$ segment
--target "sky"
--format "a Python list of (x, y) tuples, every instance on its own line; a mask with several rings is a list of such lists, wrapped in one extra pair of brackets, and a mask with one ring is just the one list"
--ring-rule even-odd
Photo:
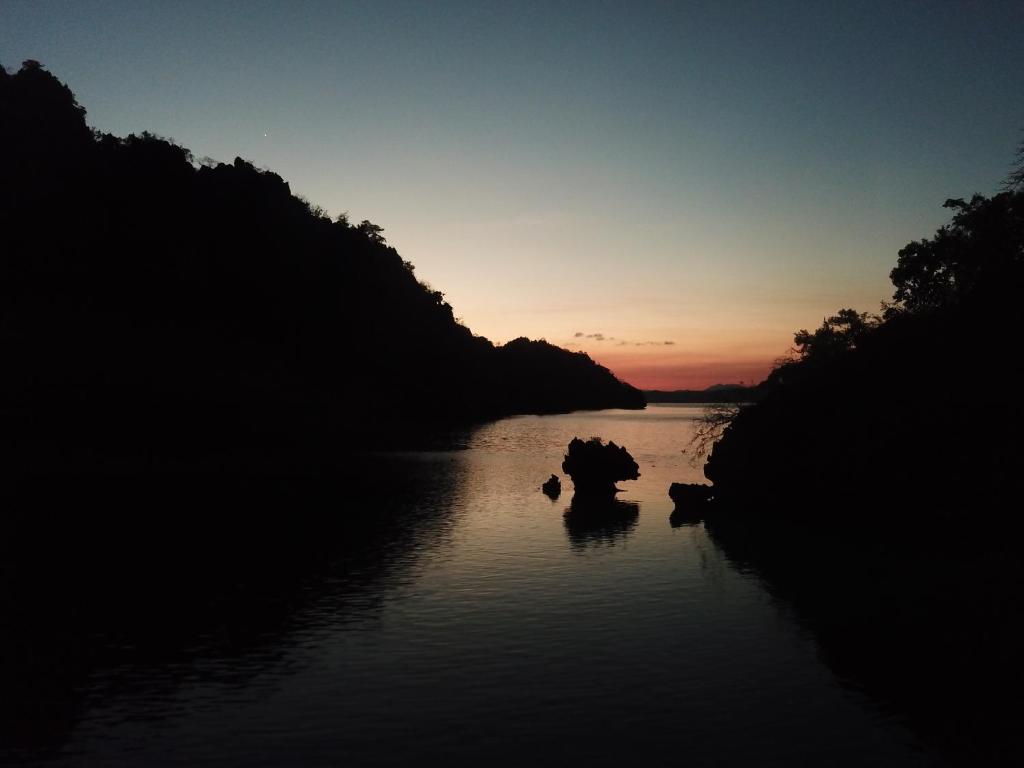
[(8, 70), (33, 57), (71, 87), (95, 128), (121, 135), (146, 130), (174, 139), (200, 156), (228, 162), (238, 155), (284, 176), (294, 191), (333, 213), (372, 221), (472, 330), (500, 343), (524, 335), (586, 352), (629, 382), (644, 388), (676, 389), (759, 380), (791, 346), (794, 330), (815, 327), (841, 306), (872, 312), (893, 292), (887, 278), (902, 245), (929, 235), (948, 218), (944, 199), (997, 192), (1024, 134), (1024, 2), (996, 2), (534, 2), (193, 2), (1, 0), (0, 61)]

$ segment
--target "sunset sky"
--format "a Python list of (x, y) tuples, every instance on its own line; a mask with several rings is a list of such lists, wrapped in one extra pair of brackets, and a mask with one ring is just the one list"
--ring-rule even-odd
[(501, 343), (522, 334), (586, 352), (628, 381), (644, 388), (697, 388), (720, 382), (756, 381), (790, 345), (793, 333), (845, 305), (872, 311), (891, 293), (887, 277), (901, 245), (929, 234), (947, 218), (944, 199), (997, 191), (1024, 133), (1024, 3), (1016, 2), (529, 3), (263, 2), (4, 2), (0, 6), (0, 61), (8, 70), (33, 57), (70, 85), (96, 128), (118, 134), (150, 130), (219, 161), (241, 156), (281, 174), (297, 192), (330, 211), (381, 224), (387, 238), (474, 331)]

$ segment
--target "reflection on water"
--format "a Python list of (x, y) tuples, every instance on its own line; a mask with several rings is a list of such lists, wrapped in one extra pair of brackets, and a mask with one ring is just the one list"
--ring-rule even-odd
[[(804, 632), (784, 618), (756, 579), (732, 567), (699, 525), (670, 529), (668, 484), (700, 480), (683, 453), (697, 408), (667, 405), (642, 411), (510, 418), (464, 434), (466, 449), (365, 457), (335, 478), (272, 484), (242, 480), (216, 489), (198, 481), (160, 487), (35, 489), (2, 540), (0, 764), (192, 765), (203, 762), (255, 765), (389, 765), (412, 762), (505, 765), (578, 763), (726, 765), (912, 763), (925, 759), (903, 727), (836, 683)], [(642, 480), (626, 484), (608, 519), (547, 499), (538, 486), (558, 468), (569, 439), (593, 434), (624, 444), (642, 466)]]
[(165, 706), (191, 685), (258, 697), (276, 673), (296, 667), (289, 650), (293, 637), (314, 636), (331, 624), (341, 627), (378, 617), (388, 596), (403, 586), (419, 557), (448, 538), (454, 521), (445, 504), (460, 479), (460, 465), (429, 453), (398, 463), (371, 457), (351, 464), (339, 478), (275, 480), (189, 478), (161, 487), (75, 481), (53, 487), (35, 484), (8, 500), (5, 537), (1, 539), (0, 620), (0, 765), (6, 748), (16, 759), (60, 754), (65, 743), (119, 718), (161, 722)]
[(564, 514), (565, 528), (573, 549), (582, 550), (588, 546), (611, 545), (620, 539), (625, 539), (635, 527), (639, 516), (639, 504), (613, 499), (592, 498), (582, 497), (576, 494)]
[(669, 518), (670, 526), (674, 528), (695, 526), (703, 523), (703, 515), (701, 510), (690, 507), (682, 507), (676, 506), (670, 514)]

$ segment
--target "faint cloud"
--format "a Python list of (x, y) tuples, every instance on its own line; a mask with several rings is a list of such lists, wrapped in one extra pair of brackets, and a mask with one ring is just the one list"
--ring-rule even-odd
[(599, 342), (609, 341), (610, 342), (617, 342), (615, 346), (673, 346), (677, 342), (664, 340), (662, 341), (640, 341), (636, 342), (611, 336), (607, 336), (599, 332), (590, 333), (582, 332), (575, 332), (573, 336), (576, 339), (584, 339)]
[(675, 345), (676, 342), (672, 341), (642, 341), (640, 342), (633, 342), (633, 346), (670, 346)]

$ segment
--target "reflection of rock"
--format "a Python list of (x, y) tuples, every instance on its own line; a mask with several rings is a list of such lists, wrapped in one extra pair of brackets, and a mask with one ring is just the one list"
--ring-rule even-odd
[(640, 477), (638, 464), (624, 447), (620, 447), (611, 441), (605, 445), (599, 437), (593, 437), (586, 441), (575, 437), (570, 443), (562, 465), (562, 470), (572, 478), (577, 494), (610, 498), (620, 490), (615, 487), (615, 482), (621, 480), (634, 480)]
[(703, 522), (704, 516), (700, 510), (684, 509), (677, 507), (670, 513), (669, 521), (672, 528), (691, 526), (695, 526)]
[(702, 521), (711, 509), (714, 496), (712, 486), (703, 484), (672, 483), (669, 490), (669, 495), (675, 504), (675, 508), (671, 514), (669, 520), (672, 527), (678, 527), (684, 525), (694, 525)]
[[(710, 517), (705, 524), (710, 539), (740, 572), (755, 574), (781, 606), (791, 609), (800, 627), (809, 630), (822, 659), (843, 683), (878, 702), (923, 740), (929, 765), (1024, 765), (1024, 747), (1020, 738), (1019, 695), (1024, 674), (1020, 653), (1024, 608), (1019, 596), (1024, 567), (1019, 551), (1019, 537), (1008, 540), (993, 539), (986, 526), (935, 525), (927, 529), (901, 530), (898, 524), (885, 526), (882, 536), (877, 525), (854, 524), (835, 531), (826, 521), (813, 525), (786, 519), (787, 509), (729, 507), (728, 513)], [(821, 514), (832, 511), (823, 504)]]
[(560, 496), (561, 490), (561, 485), (560, 480), (557, 475), (552, 474), (548, 480), (542, 484), (541, 488), (543, 492), (551, 498), (556, 499)]
[(708, 503), (713, 497), (713, 488), (711, 485), (701, 484), (672, 483), (669, 490), (669, 495), (677, 507), (688, 506), (698, 506)]
[(612, 544), (628, 535), (636, 525), (639, 514), (639, 504), (621, 501), (611, 498), (575, 494), (564, 516), (565, 527), (573, 549), (584, 549), (589, 545)]

